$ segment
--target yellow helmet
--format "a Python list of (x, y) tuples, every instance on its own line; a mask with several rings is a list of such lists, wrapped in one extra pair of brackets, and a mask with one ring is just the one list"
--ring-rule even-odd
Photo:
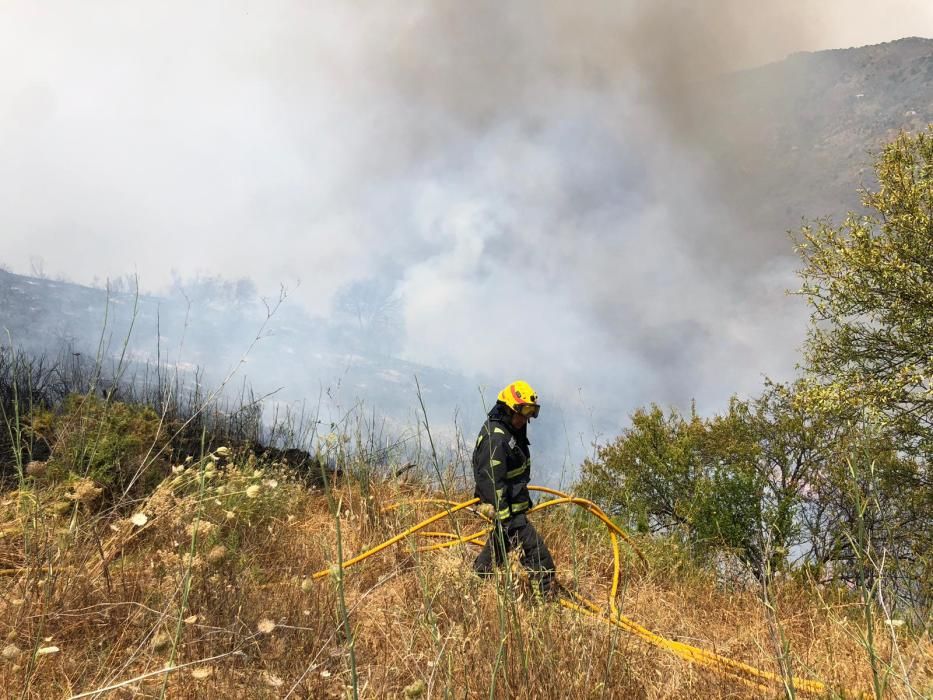
[(518, 412), (529, 418), (537, 417), (540, 409), (537, 393), (526, 381), (518, 380), (513, 382), (501, 390), (497, 398), (501, 402), (505, 404), (514, 411)]

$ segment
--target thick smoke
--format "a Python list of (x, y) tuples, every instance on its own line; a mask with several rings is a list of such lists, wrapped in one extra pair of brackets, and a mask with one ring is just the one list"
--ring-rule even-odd
[(0, 11), (0, 187), (0, 224), (5, 262), (22, 271), (40, 255), (48, 272), (84, 282), (137, 270), (144, 288), (163, 290), (174, 275), (216, 274), (253, 279), (265, 291), (285, 281), (294, 289), (289, 300), (328, 317), (354, 288), (380, 289), (403, 331), (392, 351), (405, 359), (459, 372), (489, 388), (521, 375), (562, 411), (568, 432), (614, 432), (633, 408), (647, 401), (686, 403), (695, 396), (703, 410), (722, 406), (730, 394), (755, 392), (763, 374), (790, 376), (803, 330), (803, 304), (782, 294), (794, 281), (784, 230), (758, 230), (748, 221), (757, 203), (730, 199), (731, 174), (719, 161), (717, 133), (756, 129), (755, 121), (717, 111), (713, 82), (720, 73), (783, 57), (789, 51), (869, 43), (932, 30), (933, 10), (918, 1), (855, 10), (848, 2), (744, 3), (519, 1), (382, 3), (286, 2), (52, 4), (12, 1)]

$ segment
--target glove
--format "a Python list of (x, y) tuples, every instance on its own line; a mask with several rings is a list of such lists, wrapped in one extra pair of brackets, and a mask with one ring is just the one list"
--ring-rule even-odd
[(476, 508), (476, 512), (492, 521), (495, 515), (495, 510), (493, 505), (485, 502), (479, 504)]

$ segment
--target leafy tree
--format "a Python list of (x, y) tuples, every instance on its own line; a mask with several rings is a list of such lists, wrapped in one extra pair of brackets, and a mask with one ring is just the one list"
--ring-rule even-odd
[(915, 450), (929, 458), (933, 451), (933, 125), (916, 136), (902, 134), (886, 147), (876, 163), (877, 188), (863, 191), (863, 202), (870, 212), (862, 216), (850, 215), (838, 229), (825, 221), (803, 228), (797, 247), (806, 267), (800, 272), (804, 282), (799, 292), (806, 296), (812, 308), (811, 324), (806, 350), (806, 366), (812, 378), (808, 390), (800, 395), (808, 408), (817, 411), (844, 411), (878, 420), (901, 437), (901, 448)]
[[(810, 414), (795, 400), (801, 384), (786, 385), (768, 382), (760, 396), (741, 404), (747, 428), (758, 447), (756, 468), (762, 481), (762, 544), (773, 548), (772, 568), (777, 569), (779, 560), (787, 560), (792, 548), (812, 554), (811, 540), (816, 523), (825, 524), (825, 520), (810, 512), (813, 507), (819, 512), (819, 504), (812, 501), (812, 484), (831, 460), (841, 426), (833, 416), (826, 414)], [(807, 527), (812, 519), (814, 528)]]
[[(862, 576), (873, 586), (876, 577), (882, 576), (891, 601), (905, 602), (915, 611), (927, 610), (933, 601), (930, 595), (933, 570), (929, 554), (933, 549), (933, 491), (922, 486), (926, 467), (923, 460), (899, 449), (894, 434), (840, 417), (834, 429), (833, 440), (826, 440), (820, 457), (812, 469), (802, 492), (804, 502), (800, 517), (803, 529), (804, 561), (818, 581), (840, 580), (855, 585)], [(864, 533), (863, 552), (856, 551), (854, 536), (858, 532)], [(872, 565), (865, 570), (867, 554)]]
[(838, 229), (824, 220), (802, 229), (797, 248), (805, 265), (801, 290), (813, 309), (805, 354), (806, 381), (795, 401), (810, 416), (833, 416), (838, 427), (830, 460), (817, 470), (808, 487), (809, 505), (804, 514), (809, 531), (812, 557), (822, 573), (851, 581), (866, 576), (865, 564), (853, 550), (851, 534), (856, 526), (866, 534), (875, 571), (867, 571), (869, 580), (882, 568), (898, 599), (908, 601), (915, 611), (929, 608), (932, 571), (929, 553), (933, 547), (933, 485), (930, 478), (930, 460), (933, 455), (933, 128), (931, 124), (923, 134), (902, 134), (884, 148), (876, 163), (877, 186), (862, 193), (867, 215), (850, 215)]
[(666, 415), (657, 405), (634, 412), (631, 426), (614, 442), (599, 449), (596, 459), (584, 463), (578, 490), (641, 531), (676, 536), (700, 556), (720, 549), (734, 554), (757, 574), (762, 570), (761, 549), (756, 536), (759, 531), (761, 481), (755, 466), (757, 448), (737, 412), (705, 422), (694, 411), (687, 419), (674, 409)]
[(847, 523), (844, 477), (833, 470), (842, 463), (848, 423), (833, 414), (811, 414), (795, 397), (801, 385), (768, 384), (759, 397), (745, 401), (733, 398), (727, 412), (705, 420), (693, 413), (686, 419), (675, 410), (666, 415), (656, 406), (634, 412), (632, 423), (617, 440), (599, 450), (596, 459), (584, 464), (579, 488), (591, 498), (642, 531), (677, 535), (698, 554), (716, 552), (736, 556), (755, 577), (790, 566), (791, 557), (823, 565), (841, 558), (842, 533)]
[(705, 429), (699, 439), (699, 445), (705, 470), (705, 497), (697, 502), (696, 529), (703, 542), (715, 548), (723, 548), (748, 566), (757, 578), (761, 577), (770, 548), (764, 544), (764, 536), (769, 527), (763, 520), (765, 516), (763, 499), (766, 482), (758, 467), (761, 451), (755, 436), (748, 405), (734, 398), (727, 413), (702, 422)]
[[(631, 417), (631, 425), (612, 444), (599, 448), (596, 460), (584, 462), (579, 490), (603, 506), (608, 512), (625, 518), (640, 531), (653, 533), (668, 532), (689, 522), (690, 502), (695, 492), (696, 474), (690, 435), (690, 424), (674, 409), (666, 416), (660, 407), (653, 405), (647, 409), (638, 409)], [(694, 432), (700, 419), (693, 416)]]

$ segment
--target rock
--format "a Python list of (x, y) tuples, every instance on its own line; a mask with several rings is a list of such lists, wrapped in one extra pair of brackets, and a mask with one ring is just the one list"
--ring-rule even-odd
[(218, 544), (211, 549), (207, 555), (207, 561), (213, 565), (218, 565), (222, 563), (227, 559), (228, 553), (227, 549), (224, 545)]
[(34, 460), (28, 463), (25, 470), (26, 475), (36, 477), (42, 477), (47, 471), (47, 462)]

